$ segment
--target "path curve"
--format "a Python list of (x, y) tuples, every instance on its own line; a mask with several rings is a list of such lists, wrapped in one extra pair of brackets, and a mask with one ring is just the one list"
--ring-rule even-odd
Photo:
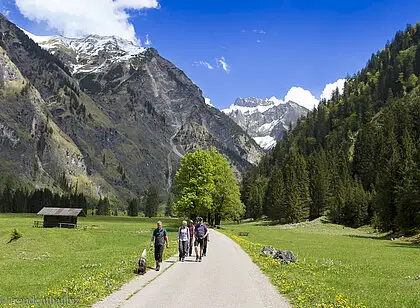
[(194, 257), (188, 257), (185, 262), (176, 262), (175, 258), (164, 262), (164, 272), (155, 277), (145, 277), (149, 275), (156, 275), (152, 269), (144, 277), (135, 278), (140, 280), (144, 278), (150, 281), (128, 296), (121, 301), (106, 299), (93, 307), (102, 307), (205, 307), (274, 307), (278, 308), (290, 306), (286, 300), (281, 296), (267, 278), (252, 261), (246, 253), (232, 240), (219, 232), (212, 230), (210, 234), (210, 241), (208, 247), (208, 256), (203, 258), (202, 262), (196, 263)]

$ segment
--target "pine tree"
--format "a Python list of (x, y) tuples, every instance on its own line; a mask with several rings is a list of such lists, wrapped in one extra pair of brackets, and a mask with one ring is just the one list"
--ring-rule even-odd
[(146, 194), (145, 212), (145, 216), (150, 217), (156, 217), (158, 212), (158, 208), (161, 202), (159, 191), (157, 187), (152, 185), (148, 190)]
[(310, 199), (309, 186), (309, 180), (305, 158), (301, 155), (292, 150), (286, 162), (285, 171), (285, 189), (287, 193), (286, 200), (286, 209), (287, 213), (286, 218), (288, 222), (297, 223), (309, 218)]
[[(420, 77), (420, 44), (418, 45), (417, 45), (415, 54), (414, 65), (414, 74), (418, 77)], [(416, 31), (420, 33), (420, 31), (418, 30)]]
[(375, 183), (377, 174), (376, 175), (377, 165), (377, 157), (378, 159), (377, 146), (378, 136), (375, 135), (375, 128), (372, 124), (368, 123), (359, 130), (357, 138), (355, 143), (353, 163), (353, 171), (355, 176), (359, 179), (363, 185), (364, 189), (371, 189)]
[(165, 208), (165, 216), (169, 216), (170, 217), (174, 215), (174, 203), (173, 196), (170, 192), (168, 195), (167, 202)]
[(308, 159), (309, 179), (309, 188), (311, 201), (310, 210), (310, 219), (314, 219), (323, 215), (324, 215), (326, 209), (329, 186), (328, 177), (329, 170), (328, 169), (328, 164), (327, 157), (322, 147), (320, 150), (311, 154)]
[(398, 228), (407, 232), (419, 225), (420, 220), (420, 188), (419, 184), (420, 174), (415, 158), (418, 154), (412, 138), (407, 130), (405, 130), (403, 140), (403, 148), (401, 168), (400, 170), (402, 182), (397, 183), (396, 192), (396, 223)]
[(395, 188), (398, 181), (398, 166), (400, 158), (399, 155), (398, 144), (393, 130), (390, 130), (381, 150), (380, 161), (381, 168), (378, 173), (378, 178), (376, 186), (377, 195), (375, 207), (380, 221), (380, 227), (384, 230), (391, 230), (396, 228), (396, 222), (395, 220), (397, 211), (396, 206), (396, 197)]
[(250, 217), (254, 219), (260, 219), (263, 214), (263, 207), (264, 197), (266, 189), (267, 184), (267, 180), (265, 177), (259, 176), (258, 176), (255, 181), (251, 187), (248, 198), (247, 207), (247, 211)]
[(271, 176), (269, 180), (266, 195), (265, 208), (264, 213), (270, 218), (274, 220), (286, 220), (288, 213), (285, 200), (285, 190), (283, 177), (282, 170), (278, 167), (274, 166)]
[(127, 212), (128, 216), (138, 216), (138, 200), (137, 198), (133, 198), (129, 200), (128, 205)]
[(359, 227), (367, 223), (368, 223), (369, 212), (369, 208), (374, 200), (374, 195), (364, 190), (364, 189), (361, 183), (357, 181), (353, 181), (348, 187), (349, 191), (346, 199), (343, 210), (343, 219), (342, 223), (348, 226), (355, 227)]
[(346, 157), (343, 152), (333, 153), (330, 152), (328, 162), (329, 160), (329, 181), (328, 188), (329, 186), (328, 197), (328, 209), (327, 209), (330, 220), (335, 223), (343, 223), (345, 219), (344, 215), (345, 201), (349, 198), (349, 194), (351, 186), (351, 179), (349, 171), (348, 162)]

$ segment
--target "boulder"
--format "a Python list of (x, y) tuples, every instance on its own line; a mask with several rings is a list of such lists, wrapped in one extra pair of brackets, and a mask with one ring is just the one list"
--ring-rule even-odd
[(279, 260), (280, 260), (287, 263), (292, 262), (296, 262), (297, 260), (296, 256), (294, 255), (292, 251), (288, 250), (280, 250), (276, 251), (273, 257), (274, 259)]
[(263, 256), (274, 256), (276, 252), (275, 248), (271, 246), (264, 246), (261, 252), (262, 257)]

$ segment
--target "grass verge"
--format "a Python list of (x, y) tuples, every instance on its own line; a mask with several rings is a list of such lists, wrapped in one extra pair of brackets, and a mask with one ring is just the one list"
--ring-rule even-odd
[[(112, 293), (136, 276), (137, 263), (143, 249), (149, 247), (152, 230), (155, 226), (156, 219), (124, 217), (101, 217), (93, 216), (79, 218), (79, 223), (91, 226), (84, 230), (49, 228), (32, 228), (33, 220), (39, 219), (37, 215), (23, 214), (0, 214), (0, 278), (0, 296), (2, 301), (0, 304), (26, 306), (42, 303), (48, 306), (64, 306), (75, 302), (79, 306), (88, 306)], [(170, 247), (164, 251), (164, 259), (173, 255), (177, 252), (176, 233), (180, 221), (172, 219), (162, 220), (169, 233)], [(7, 244), (10, 239), (10, 234), (15, 228), (23, 235), (19, 239)], [(149, 249), (147, 257), (149, 266), (154, 266), (153, 255)]]
[[(331, 224), (324, 224), (319, 221), (313, 224), (303, 224), (295, 226), (272, 226), (259, 223), (247, 223), (236, 225), (226, 225), (222, 231), (233, 239), (249, 254), (252, 259), (271, 280), (281, 293), (287, 297), (294, 306), (299, 307), (420, 307), (420, 273), (419, 260), (420, 246), (400, 241), (392, 241), (384, 239), (381, 235), (372, 233), (369, 228), (353, 229)], [(298, 262), (294, 264), (284, 264), (270, 258), (260, 256), (261, 248), (266, 245), (271, 245), (278, 249), (285, 249), (292, 250), (298, 257)], [(238, 237), (238, 232), (250, 232), (248, 237)]]

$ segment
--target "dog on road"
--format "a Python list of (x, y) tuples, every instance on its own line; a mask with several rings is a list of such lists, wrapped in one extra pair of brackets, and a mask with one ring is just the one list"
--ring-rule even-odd
[(138, 262), (138, 274), (140, 274), (142, 275), (146, 273), (147, 266), (146, 259), (146, 249), (144, 249), (142, 254)]

